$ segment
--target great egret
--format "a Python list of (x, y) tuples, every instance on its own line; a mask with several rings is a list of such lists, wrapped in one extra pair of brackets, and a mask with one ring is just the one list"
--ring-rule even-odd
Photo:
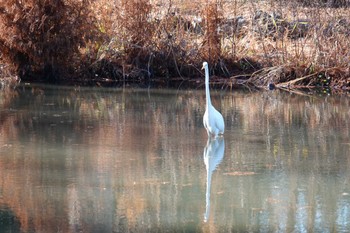
[(211, 103), (210, 93), (209, 88), (209, 72), (208, 63), (203, 61), (203, 65), (202, 70), (204, 67), (205, 71), (205, 80), (206, 100), (206, 109), (203, 118), (203, 122), (204, 126), (207, 131), (208, 137), (215, 137), (219, 135), (224, 133), (224, 130), (225, 126), (223, 117), (219, 111), (217, 111)]

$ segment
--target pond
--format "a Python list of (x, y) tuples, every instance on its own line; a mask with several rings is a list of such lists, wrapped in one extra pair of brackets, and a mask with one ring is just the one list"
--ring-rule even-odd
[(97, 88), (55, 87), (39, 85), (24, 85), (12, 90), (0, 91), (0, 228), (5, 232), (307, 232), (350, 232), (350, 98), (342, 96), (295, 94), (279, 90), (255, 92), (243, 91), (212, 91), (212, 103), (224, 115), (226, 130), (223, 137), (208, 141), (202, 122), (202, 117), (205, 110), (205, 94), (201, 87), (196, 90), (110, 89)]

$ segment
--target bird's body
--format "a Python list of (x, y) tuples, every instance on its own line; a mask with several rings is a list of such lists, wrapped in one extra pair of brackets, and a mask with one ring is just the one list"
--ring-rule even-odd
[(225, 126), (223, 117), (219, 111), (217, 111), (211, 103), (210, 93), (209, 88), (209, 72), (208, 63), (204, 61), (203, 66), (204, 70), (205, 68), (205, 78), (206, 98), (206, 109), (203, 118), (203, 124), (205, 128), (207, 131), (208, 137), (215, 137), (219, 135), (224, 133)]
[(224, 122), (223, 117), (220, 113), (220, 112), (215, 109), (212, 105), (208, 105), (203, 117), (203, 123), (206, 130), (207, 130), (208, 136), (212, 136), (216, 137), (217, 135), (225, 133), (224, 132)]

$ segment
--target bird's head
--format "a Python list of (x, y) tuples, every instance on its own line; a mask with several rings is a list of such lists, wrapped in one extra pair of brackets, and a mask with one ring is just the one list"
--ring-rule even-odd
[(201, 69), (206, 69), (204, 68), (209, 65), (208, 64), (207, 62), (203, 62), (203, 65)]

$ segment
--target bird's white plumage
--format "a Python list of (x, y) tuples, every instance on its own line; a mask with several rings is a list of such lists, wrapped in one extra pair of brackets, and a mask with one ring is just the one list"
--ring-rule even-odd
[(206, 109), (203, 118), (203, 123), (209, 137), (215, 137), (219, 135), (224, 133), (225, 126), (223, 117), (219, 111), (217, 111), (211, 103), (210, 93), (209, 86), (209, 71), (208, 64), (207, 62), (203, 62), (203, 67), (205, 70), (205, 78), (206, 98)]

